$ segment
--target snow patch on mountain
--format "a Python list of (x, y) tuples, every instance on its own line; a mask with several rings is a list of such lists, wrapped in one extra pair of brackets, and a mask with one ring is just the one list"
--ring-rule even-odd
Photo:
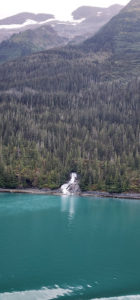
[(76, 25), (81, 23), (86, 20), (86, 18), (82, 18), (78, 20), (74, 20), (73, 18), (72, 22), (72, 25)]
[(97, 16), (101, 16), (103, 13), (104, 12), (99, 12), (101, 11), (97, 12)]
[(22, 24), (18, 24), (4, 25), (0, 25), (0, 29), (16, 29), (25, 27), (31, 25), (40, 25), (48, 23), (52, 21), (56, 21), (54, 20), (56, 19), (52, 18), (45, 21), (39, 22), (38, 22), (34, 20), (28, 19)]

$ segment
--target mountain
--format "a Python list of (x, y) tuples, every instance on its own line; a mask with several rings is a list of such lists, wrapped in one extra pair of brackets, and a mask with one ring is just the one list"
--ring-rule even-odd
[(75, 45), (81, 42), (93, 34), (110, 19), (113, 15), (118, 13), (123, 6), (118, 5), (114, 5), (108, 8), (88, 7), (81, 7), (73, 12), (73, 20), (70, 22), (60, 22), (59, 20), (55, 20), (54, 16), (49, 14), (43, 14), (21, 13), (11, 17), (5, 18), (7, 19), (0, 20), (0, 41), (3, 41), (0, 44), (0, 62), (10, 60), (36, 52), (42, 51), (68, 43)]
[(64, 27), (62, 28), (56, 24), (55, 27), (56, 25), (55, 29), (59, 32), (59, 35), (62, 29), (62, 33), (64, 36), (68, 33), (68, 35), (73, 44), (77, 44), (81, 41), (82, 41), (96, 33), (99, 29), (111, 19), (114, 15), (118, 14), (123, 7), (124, 6), (118, 5), (114, 5), (107, 8), (96, 7), (86, 6), (79, 7), (79, 8), (72, 12), (73, 22), (73, 24), (63, 24)]
[(106, 67), (108, 71), (104, 76), (108, 78), (109, 74), (114, 77), (114, 76), (118, 78), (121, 76), (128, 76), (129, 78), (133, 75), (138, 76), (140, 67), (139, 51), (140, 47), (140, 2), (137, 0), (131, 0), (120, 12), (119, 14), (114, 17), (102, 28), (101, 28), (99, 32), (91, 38), (87, 39), (82, 45), (81, 43), (81, 49), (86, 52), (100, 53), (99, 52), (105, 53), (109, 57), (109, 61), (107, 61)]
[[(80, 180), (80, 186), (82, 190), (100, 190), (114, 192), (131, 191), (140, 192), (140, 141), (139, 137), (140, 123), (139, 113), (140, 109), (140, 65), (139, 54), (136, 50), (138, 43), (139, 31), (137, 27), (137, 21), (140, 15), (140, 4), (133, 0), (117, 16), (110, 21), (112, 25), (107, 25), (94, 37), (78, 46), (67, 46), (37, 53), (23, 58), (0, 65), (0, 130), (1, 136), (0, 143), (0, 187), (42, 187), (57, 188), (67, 180), (70, 172), (78, 172)], [(124, 35), (123, 44), (127, 43), (126, 24), (129, 24), (129, 32), (134, 32), (134, 27), (136, 27), (134, 38), (129, 53), (129, 59), (119, 47), (114, 33), (117, 32), (117, 37)], [(106, 30), (106, 37), (113, 42), (110, 47), (104, 47), (104, 40), (98, 41), (103, 30)], [(123, 28), (116, 28), (122, 17)], [(113, 33), (109, 39), (110, 27)], [(117, 49), (113, 48), (114, 39)], [(109, 31), (108, 35), (106, 26)]]
[(23, 56), (28, 55), (32, 53), (37, 52), (64, 45), (67, 41), (67, 39), (59, 36), (53, 28), (47, 25), (45, 25), (33, 30), (29, 29), (23, 32), (17, 33), (19, 34), (14, 34), (9, 40), (3, 41), (0, 45), (0, 62), (4, 62), (5, 61), (14, 59)]
[(123, 7), (122, 5), (116, 4), (111, 6), (110, 6), (106, 8), (99, 7), (85, 6), (80, 7), (74, 11), (73, 12), (72, 14), (74, 19), (77, 20), (84, 18), (87, 21), (94, 18), (97, 22), (106, 22), (115, 15), (118, 14)]
[(43, 24), (47, 23), (53, 19), (54, 19), (54, 16), (51, 14), (36, 14), (25, 12), (0, 20), (0, 42), (2, 42), (4, 40), (8, 39), (14, 34), (24, 31), (28, 29), (35, 29)]
[(0, 21), (0, 25), (7, 25), (20, 24), (20, 25), (26, 22), (26, 20), (32, 20), (38, 22), (43, 22), (50, 19), (54, 18), (55, 17), (51, 14), (46, 14), (40, 13), (42, 14), (37, 14), (25, 12), (17, 14), (16, 15), (5, 18), (1, 20)]
[(54, 16), (50, 14), (44, 14), (22, 13), (0, 20), (0, 42), (7, 39), (12, 35), (28, 29), (34, 29), (42, 25), (42, 23), (47, 23), (53, 27), (57, 32), (57, 34), (69, 39), (69, 41), (74, 39), (73, 43), (77, 43), (80, 41), (82, 41), (92, 35), (96, 32), (116, 14), (117, 14), (123, 6), (115, 5), (108, 8), (84, 7), (79, 8), (72, 13), (72, 21), (63, 22), (59, 20), (56, 20)]
[(139, 53), (140, 45), (140, 4), (139, 0), (131, 0), (129, 4), (124, 8), (121, 11), (118, 15), (111, 19), (111, 21), (107, 24), (93, 37), (89, 39), (84, 42), (84, 46), (86, 50), (99, 51), (108, 51), (114, 54), (119, 55), (133, 53)]

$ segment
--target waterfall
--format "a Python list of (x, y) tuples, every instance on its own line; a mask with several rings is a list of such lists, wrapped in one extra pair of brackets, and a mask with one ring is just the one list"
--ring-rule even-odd
[(80, 193), (80, 189), (78, 181), (77, 174), (75, 173), (71, 173), (70, 175), (70, 179), (68, 183), (63, 184), (60, 189), (61, 189), (62, 193), (65, 195), (71, 195), (78, 194)]

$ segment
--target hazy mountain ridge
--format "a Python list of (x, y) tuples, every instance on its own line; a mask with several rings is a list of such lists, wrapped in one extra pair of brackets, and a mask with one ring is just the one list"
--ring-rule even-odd
[(118, 5), (112, 5), (107, 8), (95, 7), (84, 6), (79, 8), (72, 13), (73, 16), (75, 20), (81, 19), (83, 18), (84, 19), (83, 22), (78, 25), (77, 26), (77, 34), (80, 37), (76, 36), (73, 42), (73, 44), (75, 40), (76, 45), (77, 44), (83, 41), (87, 38), (92, 36), (113, 17), (113, 16), (118, 14), (123, 7), (124, 6)]
[(33, 53), (64, 45), (67, 41), (67, 39), (59, 36), (53, 28), (47, 25), (45, 25), (33, 30), (29, 29), (25, 31), (18, 34), (13, 35), (9, 40), (3, 41), (0, 45), (0, 62), (15, 59), (19, 57), (25, 56)]
[(23, 12), (23, 13), (16, 14), (16, 15), (5, 18), (1, 20), (0, 21), (0, 25), (7, 25), (18, 24), (22, 24), (28, 19), (29, 19), (39, 22), (46, 21), (46, 20), (54, 18), (54, 15), (50, 14), (36, 14), (27, 12)]
[(108, 17), (106, 18), (112, 17), (116, 14), (120, 12), (120, 11), (123, 7), (122, 5), (116, 4), (114, 5), (112, 5), (106, 8), (98, 7), (86, 6), (82, 6), (75, 10), (72, 14), (75, 20), (83, 18), (88, 19), (93, 18), (93, 17), (98, 19), (99, 21), (102, 18)]

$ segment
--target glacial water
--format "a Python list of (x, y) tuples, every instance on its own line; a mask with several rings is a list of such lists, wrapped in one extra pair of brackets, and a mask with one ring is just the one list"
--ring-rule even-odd
[(35, 195), (17, 194), (0, 194), (0, 300), (39, 300), (43, 299), (47, 300), (52, 299), (100, 299), (121, 300), (140, 299), (140, 201), (130, 200), (103, 199), (97, 198), (87, 197)]

